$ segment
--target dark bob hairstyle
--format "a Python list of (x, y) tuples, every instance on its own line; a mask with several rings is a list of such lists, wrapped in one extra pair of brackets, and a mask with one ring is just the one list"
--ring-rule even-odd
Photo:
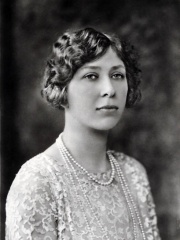
[(141, 94), (139, 87), (141, 80), (141, 76), (139, 67), (138, 62), (138, 57), (135, 51), (133, 46), (128, 43), (124, 41), (119, 40), (116, 36), (112, 36), (102, 33), (91, 28), (87, 28), (74, 32), (67, 32), (57, 39), (53, 47), (53, 51), (50, 59), (47, 61), (47, 65), (45, 71), (43, 88), (41, 92), (42, 96), (53, 106), (59, 109), (63, 106), (67, 104), (67, 91), (68, 85), (71, 80), (78, 69), (86, 63), (99, 58), (104, 55), (110, 46), (116, 53), (120, 59), (124, 62), (126, 70), (126, 75), (128, 83), (128, 91), (126, 103), (126, 107), (132, 107), (136, 102), (140, 100)]

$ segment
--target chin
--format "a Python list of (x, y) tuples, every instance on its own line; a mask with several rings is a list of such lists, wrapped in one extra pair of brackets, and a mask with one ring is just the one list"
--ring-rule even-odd
[(113, 120), (111, 121), (104, 121), (98, 124), (95, 125), (97, 126), (94, 126), (94, 129), (101, 131), (108, 131), (112, 129), (118, 124), (119, 120), (118, 118), (118, 121)]

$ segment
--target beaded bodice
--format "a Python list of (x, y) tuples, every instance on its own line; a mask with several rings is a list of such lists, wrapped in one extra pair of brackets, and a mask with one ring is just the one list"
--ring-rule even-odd
[[(14, 180), (8, 195), (6, 209), (7, 214), (6, 225), (6, 240), (12, 240), (29, 239), (38, 240), (43, 239), (52, 240), (56, 239), (89, 240), (87, 239), (101, 240), (105, 239), (99, 226), (90, 209), (85, 204), (84, 209), (91, 231), (90, 237), (85, 220), (80, 207), (68, 172), (63, 162), (59, 162), (42, 153), (41, 153), (24, 164)], [(94, 211), (98, 216), (108, 235), (109, 239), (114, 240), (133, 240), (132, 220), (123, 193), (117, 174), (111, 184), (106, 186), (101, 185), (89, 180), (86, 174), (81, 170), (77, 169), (77, 174), (81, 185), (88, 197)], [(154, 206), (145, 170), (139, 162), (121, 153), (117, 153), (113, 152), (114, 157), (116, 158), (123, 172), (128, 184), (134, 200), (137, 204), (139, 213), (141, 217), (147, 240), (160, 240), (159, 236), (156, 221)], [(101, 181), (108, 181), (111, 175), (111, 170), (103, 173), (92, 174)], [(75, 181), (79, 198), (83, 203), (84, 201), (79, 184)], [(137, 240), (143, 239), (137, 223)]]

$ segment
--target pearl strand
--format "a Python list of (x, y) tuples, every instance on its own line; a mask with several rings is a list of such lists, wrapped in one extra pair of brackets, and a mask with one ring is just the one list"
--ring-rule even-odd
[(94, 177), (81, 165), (74, 159), (65, 146), (62, 140), (62, 134), (60, 134), (61, 142), (62, 145), (64, 150), (73, 163), (80, 168), (83, 172), (87, 174), (87, 175), (90, 179), (98, 184), (103, 185), (101, 186), (106, 186), (111, 184), (114, 179), (115, 175), (115, 167), (113, 163), (112, 159), (109, 158), (110, 163), (112, 171), (111, 170), (111, 175), (110, 179), (106, 182), (99, 181), (99, 180)]
[[(75, 177), (78, 182), (79, 185), (83, 194), (89, 209), (90, 209), (93, 215), (95, 216), (96, 220), (98, 223), (104, 236), (105, 236), (106, 240), (110, 240), (104, 228), (101, 223), (99, 218), (93, 208), (91, 203), (90, 202), (88, 197), (83, 188), (76, 172), (76, 170), (73, 166), (70, 160), (68, 159), (67, 150), (62, 142), (62, 140), (60, 144), (58, 142), (58, 147), (66, 163), (66, 168), (67, 166), (68, 171), (71, 175), (72, 177), (71, 171), (68, 165), (68, 163), (73, 171)], [(87, 219), (84, 209), (82, 205), (82, 203), (77, 192), (76, 185), (72, 178), (71, 178), (73, 186), (76, 190), (77, 199), (80, 204), (81, 208), (82, 213), (83, 212), (88, 229), (88, 230), (91, 235), (91, 228)]]
[(88, 231), (91, 236), (91, 239), (93, 240), (93, 239), (90, 226), (86, 215), (85, 212), (84, 208), (79, 196), (76, 186), (75, 182), (74, 182), (72, 174), (70, 169), (68, 165), (69, 159), (68, 161), (67, 157), (60, 146), (60, 144), (58, 147), (61, 154), (65, 161), (64, 161), (66, 165), (66, 167), (70, 176), (71, 184), (72, 182), (73, 188), (74, 188), (78, 203), (80, 207), (82, 213), (83, 213), (87, 227)]
[[(137, 236), (136, 221), (135, 215), (136, 215), (138, 222), (142, 234), (143, 240), (146, 240), (145, 232), (144, 231), (142, 222), (138, 211), (130, 191), (123, 174), (121, 169), (117, 161), (111, 153), (112, 152), (108, 151), (107, 154), (112, 167), (112, 171), (114, 171), (114, 175), (115, 177), (115, 169), (117, 170), (117, 174), (119, 178), (123, 191), (130, 213), (133, 223), (133, 230), (134, 240), (137, 240)], [(63, 145), (62, 139), (58, 139), (58, 140), (60, 144), (59, 145), (57, 141), (57, 144), (60, 151), (64, 157), (68, 170), (72, 176), (69, 166), (68, 167), (68, 163), (70, 165), (77, 180), (84, 196), (86, 200), (88, 206), (91, 210), (94, 215), (95, 216), (98, 223), (107, 240), (108, 240), (108, 237), (105, 230), (102, 225), (100, 221), (89, 200), (87, 195), (82, 187), (75, 169), (71, 162), (72, 162), (76, 165), (86, 173), (90, 179), (96, 182), (101, 185), (108, 185), (107, 183), (97, 182), (95, 178), (89, 174), (89, 172), (76, 162), (68, 151), (64, 144)], [(81, 209), (83, 212), (88, 229), (88, 230), (91, 235), (91, 229), (89, 224), (83, 207), (80, 199), (77, 193), (78, 202), (80, 203)], [(75, 182), (73, 181), (73, 177), (72, 177), (72, 181), (73, 185), (76, 190), (77, 191)], [(113, 181), (114, 178), (111, 180)]]
[[(136, 225), (135, 217), (133, 211), (134, 210), (135, 213), (139, 224), (143, 239), (144, 240), (146, 240), (145, 232), (143, 226), (140, 216), (139, 212), (138, 212), (137, 208), (130, 191), (124, 176), (122, 171), (117, 161), (112, 154), (110, 154), (110, 158), (112, 159), (114, 164), (115, 164), (118, 176), (120, 180), (121, 185), (126, 199), (130, 212), (133, 222), (134, 235), (135, 239), (136, 240), (137, 240), (137, 236)], [(133, 207), (133, 209), (132, 211), (131, 203)], [(130, 203), (129, 201), (130, 199)]]

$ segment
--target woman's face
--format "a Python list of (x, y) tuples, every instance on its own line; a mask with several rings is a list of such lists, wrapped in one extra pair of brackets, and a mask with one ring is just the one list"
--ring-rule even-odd
[(85, 64), (76, 72), (69, 85), (67, 95), (68, 101), (68, 105), (65, 109), (66, 117), (66, 121), (77, 128), (85, 127), (100, 130), (106, 131), (111, 129), (117, 124), (121, 117), (125, 106), (128, 88), (126, 76), (126, 70), (123, 62), (110, 47), (107, 52), (100, 58)]

